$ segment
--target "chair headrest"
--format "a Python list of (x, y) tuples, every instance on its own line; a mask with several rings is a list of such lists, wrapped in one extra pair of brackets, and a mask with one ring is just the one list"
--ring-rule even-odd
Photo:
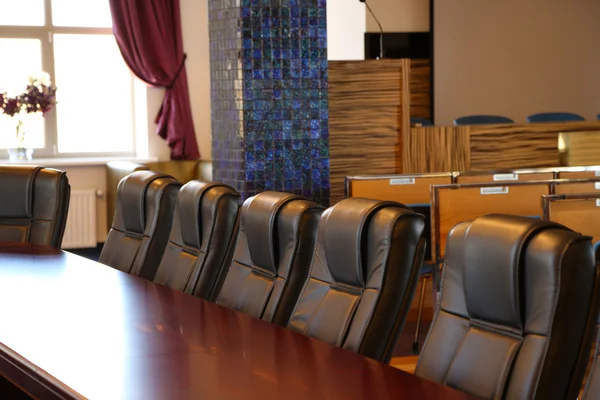
[(380, 210), (387, 207), (401, 208), (412, 212), (409, 208), (399, 203), (359, 198), (351, 198), (341, 201), (323, 213), (319, 227), (320, 232), (323, 236), (324, 250), (328, 267), (334, 281), (356, 287), (364, 287), (366, 273), (365, 269), (366, 261), (366, 244), (370, 219)]
[(0, 166), (0, 186), (6, 194), (2, 200), (2, 205), (0, 208), (0, 216), (7, 218), (23, 218), (28, 219), (33, 218), (33, 188), (35, 176), (44, 167), (38, 166)]
[(254, 264), (275, 273), (277, 272), (278, 259), (276, 237), (276, 222), (277, 216), (282, 208), (288, 203), (294, 200), (303, 200), (304, 198), (292, 194), (267, 191), (261, 193), (246, 200), (242, 206), (241, 215), (241, 228), (245, 232), (251, 259)]
[(469, 314), (472, 319), (495, 324), (519, 331), (523, 330), (523, 309), (525, 300), (521, 298), (522, 273), (525, 249), (531, 238), (545, 230), (555, 228), (566, 228), (551, 222), (504, 215), (487, 215), (472, 222), (465, 232), (464, 261), (464, 273), (463, 277), (466, 305)]
[(178, 196), (177, 207), (179, 216), (182, 240), (187, 245), (196, 248), (200, 248), (202, 241), (202, 217), (203, 200), (210, 191), (215, 188), (224, 188), (229, 190), (234, 193), (233, 189), (224, 184), (215, 182), (208, 182), (193, 180), (182, 186)]
[(175, 179), (168, 175), (151, 171), (136, 171), (125, 177), (120, 183), (118, 191), (118, 199), (121, 203), (124, 226), (126, 231), (143, 234), (146, 228), (146, 195), (151, 185), (157, 180), (166, 178), (171, 181), (175, 181)]

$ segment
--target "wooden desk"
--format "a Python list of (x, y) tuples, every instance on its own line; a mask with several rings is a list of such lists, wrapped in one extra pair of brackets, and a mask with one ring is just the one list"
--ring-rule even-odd
[(0, 244), (0, 373), (38, 398), (147, 399), (292, 399), (471, 399), (468, 395), (413, 376), (388, 366), (199, 299), (134, 277), (74, 255), (41, 247)]
[(462, 171), (479, 171), (509, 169), (593, 165), (600, 164), (600, 121), (584, 121), (580, 122), (488, 125), (419, 127), (403, 131), (402, 144), (402, 173), (420, 173)]

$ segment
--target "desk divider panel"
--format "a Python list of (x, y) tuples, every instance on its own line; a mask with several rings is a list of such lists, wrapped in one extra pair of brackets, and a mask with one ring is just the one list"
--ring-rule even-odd
[(542, 210), (540, 200), (542, 195), (550, 193), (550, 183), (543, 183), (517, 186), (512, 183), (500, 182), (496, 184), (473, 184), (465, 187), (458, 185), (434, 186), (432, 190), (435, 191), (432, 214), (433, 218), (432, 238), (435, 251), (435, 260), (441, 261), (444, 257), (446, 240), (451, 229), (460, 222), (472, 220), (487, 214), (509, 214), (541, 218)]
[(416, 212), (421, 213), (426, 217), (426, 226), (424, 232), (428, 247), (426, 256), (426, 260), (431, 260), (434, 255), (431, 237), (431, 215), (430, 192), (432, 185), (449, 184), (453, 183), (453, 174), (449, 173), (443, 174), (416, 174), (371, 176), (347, 177), (346, 185), (347, 197), (362, 197), (379, 200), (397, 201), (410, 207)]
[[(575, 231), (593, 237), (593, 243), (600, 241), (600, 192), (596, 193), (572, 194), (556, 194), (543, 196), (544, 219), (556, 222), (566, 226)], [(570, 187), (576, 185), (566, 185)]]
[(571, 180), (559, 179), (532, 181), (485, 183), (441, 185), (435, 185), (431, 187), (432, 221), (432, 246), (435, 251), (434, 260), (439, 263), (443, 261), (447, 236), (451, 229), (460, 222), (471, 220), (487, 214), (505, 214), (539, 218), (544, 217), (544, 211), (542, 203), (543, 196), (554, 194), (559, 187), (564, 191), (568, 191), (570, 186), (577, 187), (577, 185), (600, 185), (600, 177), (593, 179), (577, 179)]
[[(600, 183), (596, 182), (589, 182), (585, 183), (564, 185), (557, 185), (555, 193), (559, 194), (592, 193), (596, 192), (600, 193)], [(594, 179), (600, 179), (600, 169), (596, 170), (574, 171), (560, 171), (557, 176), (561, 179), (567, 179), (571, 180), (576, 179), (583, 179), (587, 180)]]
[(513, 171), (476, 174), (460, 174), (456, 176), (456, 183), (462, 184), (467, 183), (483, 183), (500, 182), (523, 181), (546, 180), (550, 180), (555, 178), (555, 172), (537, 172), (534, 170), (525, 172)]

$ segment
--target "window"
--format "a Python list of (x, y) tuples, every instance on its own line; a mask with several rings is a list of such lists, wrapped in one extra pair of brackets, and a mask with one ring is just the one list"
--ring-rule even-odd
[[(122, 58), (112, 33), (109, 0), (0, 0), (0, 92), (23, 92), (29, 75), (47, 71), (57, 88), (57, 106), (44, 118), (38, 115), (24, 117), (23, 124), (26, 146), (36, 148), (35, 157), (59, 156), (63, 157), (93, 155), (131, 155), (135, 152), (134, 123), (134, 78)], [(16, 122), (4, 115), (0, 115), (0, 148), (16, 147)]]

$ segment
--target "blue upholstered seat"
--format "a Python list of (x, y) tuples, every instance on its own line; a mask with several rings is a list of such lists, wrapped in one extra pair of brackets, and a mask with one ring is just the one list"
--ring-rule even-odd
[(559, 122), (582, 121), (586, 119), (577, 114), (566, 112), (548, 112), (546, 113), (540, 113), (531, 115), (527, 117), (527, 121), (530, 123)]
[(410, 120), (410, 124), (413, 125), (419, 124), (423, 126), (433, 126), (433, 124), (431, 120), (425, 118), (417, 117), (411, 117)]
[(454, 121), (454, 125), (458, 126), (461, 125), (469, 125), (492, 124), (507, 124), (514, 123), (514, 121), (508, 117), (492, 115), (472, 115), (456, 118)]

